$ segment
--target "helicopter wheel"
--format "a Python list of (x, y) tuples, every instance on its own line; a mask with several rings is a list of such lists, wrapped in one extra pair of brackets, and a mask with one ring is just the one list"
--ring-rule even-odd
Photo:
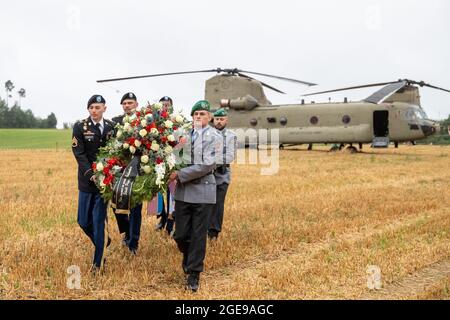
[(357, 153), (358, 151), (356, 147), (352, 146), (348, 146), (346, 149), (348, 152), (353, 153)]

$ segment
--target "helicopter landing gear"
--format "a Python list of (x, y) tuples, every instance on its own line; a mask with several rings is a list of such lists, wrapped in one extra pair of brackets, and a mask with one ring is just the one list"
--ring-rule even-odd
[(395, 141), (394, 144), (395, 148), (398, 149), (398, 145), (399, 145), (398, 141)]
[(279, 147), (280, 150), (284, 150), (284, 145), (282, 144), (280, 144)]
[(359, 143), (359, 149), (362, 150), (363, 148), (363, 144), (361, 143)]
[(313, 144), (309, 144), (308, 147), (308, 149), (306, 150), (311, 151), (313, 148)]

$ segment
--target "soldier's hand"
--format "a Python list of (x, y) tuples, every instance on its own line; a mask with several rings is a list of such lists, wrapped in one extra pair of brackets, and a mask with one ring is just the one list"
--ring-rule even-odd
[(172, 173), (169, 178), (169, 182), (171, 182), (177, 179), (178, 175), (177, 171), (176, 171)]
[(179, 148), (183, 147), (183, 145), (187, 142), (187, 138), (185, 136), (181, 136), (179, 139), (179, 140), (176, 146), (175, 147), (175, 148)]

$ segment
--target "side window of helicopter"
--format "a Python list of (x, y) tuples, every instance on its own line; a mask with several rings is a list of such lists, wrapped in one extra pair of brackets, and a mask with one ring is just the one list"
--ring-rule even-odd
[(283, 117), (280, 118), (280, 124), (284, 126), (287, 124), (287, 118), (283, 116)]
[(312, 125), (316, 125), (317, 124), (319, 120), (317, 116), (312, 116), (310, 119), (310, 122)]
[(276, 118), (274, 117), (268, 117), (267, 120), (269, 123), (276, 123)]
[(351, 117), (348, 115), (344, 115), (342, 118), (342, 122), (345, 124), (349, 124), (351, 121)]
[(250, 121), (250, 123), (252, 126), (256, 126), (257, 124), (257, 119), (256, 118), (252, 118)]

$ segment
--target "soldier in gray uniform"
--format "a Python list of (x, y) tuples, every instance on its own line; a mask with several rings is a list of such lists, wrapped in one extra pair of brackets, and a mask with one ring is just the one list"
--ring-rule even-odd
[(199, 289), (199, 277), (204, 268), (204, 260), (206, 253), (206, 247), (209, 216), (216, 201), (216, 184), (213, 172), (216, 166), (216, 159), (215, 155), (216, 147), (219, 137), (216, 130), (208, 125), (211, 118), (210, 111), (210, 105), (206, 100), (201, 100), (194, 105), (191, 112), (195, 128), (187, 136), (187, 144), (192, 146), (187, 154), (191, 158), (190, 165), (170, 175), (170, 181), (177, 180), (177, 185), (175, 193), (175, 208), (176, 212), (175, 219), (176, 229), (173, 237), (183, 255), (182, 268), (187, 275), (187, 288), (194, 292)]
[(228, 121), (227, 111), (221, 108), (214, 113), (214, 125), (222, 139), (221, 152), (216, 155), (217, 166), (214, 174), (216, 181), (216, 203), (213, 208), (209, 223), (208, 236), (210, 240), (214, 240), (218, 238), (218, 236), (222, 229), (224, 210), (224, 204), (226, 195), (231, 179), (230, 163), (235, 159), (237, 147), (237, 138), (235, 134), (226, 128)]

